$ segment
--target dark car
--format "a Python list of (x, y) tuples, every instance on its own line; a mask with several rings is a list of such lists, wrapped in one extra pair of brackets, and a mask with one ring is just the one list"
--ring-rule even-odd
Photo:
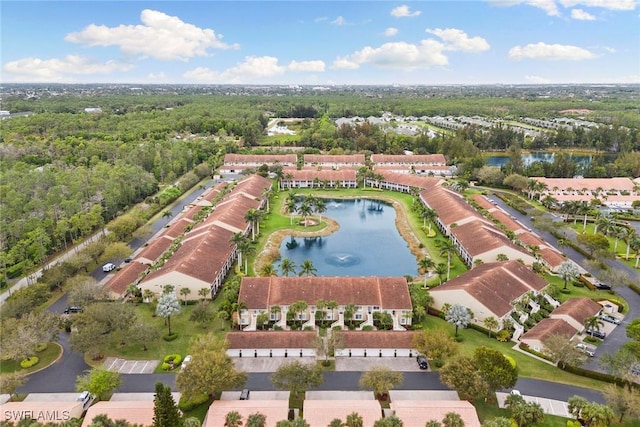
[(602, 290), (611, 290), (612, 288), (610, 285), (598, 282), (594, 285), (597, 289)]
[(129, 263), (134, 259), (131, 257), (126, 257), (124, 260), (125, 263)]
[(593, 329), (589, 329), (585, 332), (589, 335), (600, 339), (604, 339), (606, 336), (607, 335), (603, 332), (598, 330)]
[(428, 364), (427, 359), (423, 356), (417, 356), (416, 361), (417, 359), (417, 363), (420, 369), (428, 369)]
[(83, 311), (83, 310), (81, 307), (77, 306), (70, 306), (64, 309), (63, 313), (66, 314), (79, 313)]

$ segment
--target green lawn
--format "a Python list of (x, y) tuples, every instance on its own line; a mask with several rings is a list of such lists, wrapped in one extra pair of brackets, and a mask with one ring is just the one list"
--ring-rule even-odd
[(0, 364), (0, 373), (5, 373), (18, 372), (28, 374), (35, 372), (46, 367), (58, 358), (62, 353), (62, 347), (56, 343), (49, 343), (45, 350), (35, 355), (39, 358), (39, 362), (35, 365), (29, 368), (21, 368), (19, 361), (10, 360), (2, 361)]
[[(626, 260), (626, 255), (627, 246), (626, 242), (622, 240), (618, 240), (617, 249), (616, 248), (615, 238), (610, 236), (606, 236), (609, 242), (609, 251), (615, 254), (617, 260), (626, 264), (631, 268), (635, 268), (635, 258), (636, 254), (632, 251), (629, 252), (629, 258)], [(595, 224), (588, 221), (585, 228), (583, 221), (578, 220), (575, 224), (572, 220), (566, 224), (578, 233), (594, 234)]]
[[(542, 362), (532, 357), (513, 348), (515, 344), (512, 342), (500, 342), (494, 337), (490, 338), (484, 333), (471, 329), (460, 329), (458, 334), (461, 340), (459, 348), (461, 355), (471, 356), (477, 347), (484, 346), (492, 348), (500, 351), (504, 354), (512, 357), (516, 361), (520, 377), (540, 379), (595, 389), (602, 389), (606, 383), (588, 378), (569, 373), (547, 363)], [(428, 316), (423, 322), (423, 329), (444, 329), (450, 332), (451, 336), (454, 336), (455, 328), (444, 320), (433, 316)]]

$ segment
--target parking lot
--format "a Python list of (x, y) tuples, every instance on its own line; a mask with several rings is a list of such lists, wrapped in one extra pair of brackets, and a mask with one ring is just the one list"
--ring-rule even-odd
[[(572, 418), (572, 416), (569, 412), (567, 402), (545, 398), (532, 396), (527, 396), (523, 395), (524, 400), (531, 403), (531, 402), (540, 404), (545, 414), (555, 415), (567, 418)], [(509, 393), (496, 393), (499, 407), (504, 408), (505, 401)]]
[[(335, 361), (335, 371), (369, 371), (371, 367), (381, 365), (386, 366), (393, 370), (405, 372), (412, 372), (421, 371), (418, 366), (414, 357), (337, 357)], [(280, 365), (294, 361), (298, 361), (305, 364), (311, 363), (315, 363), (318, 359), (314, 357), (251, 357), (245, 357), (241, 358), (233, 358), (235, 368), (247, 372), (275, 372)]]
[(108, 357), (103, 364), (108, 371), (117, 372), (123, 374), (148, 374), (153, 373), (160, 361), (154, 360), (128, 360), (112, 357)]

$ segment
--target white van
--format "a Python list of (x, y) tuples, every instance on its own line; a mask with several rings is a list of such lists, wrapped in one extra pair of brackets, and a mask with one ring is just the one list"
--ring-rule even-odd
[(102, 268), (103, 272), (109, 272), (115, 269), (116, 268), (115, 264), (111, 263), (105, 263)]

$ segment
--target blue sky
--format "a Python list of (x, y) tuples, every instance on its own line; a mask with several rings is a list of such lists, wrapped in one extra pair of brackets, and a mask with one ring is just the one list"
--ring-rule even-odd
[(314, 85), (355, 84), (489, 84), (640, 83), (640, 0), (498, 0), (448, 1), (206, 1), (0, 1), (1, 33), (0, 82), (136, 83), (251, 84), (297, 84)]

